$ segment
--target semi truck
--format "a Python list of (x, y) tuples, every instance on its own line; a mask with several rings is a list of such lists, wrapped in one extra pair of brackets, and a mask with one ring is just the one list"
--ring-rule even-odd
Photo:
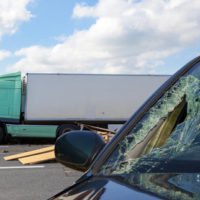
[(154, 91), (164, 82), (169, 78), (169, 75), (124, 75), (94, 74), (60, 74), (56, 73), (52, 74), (36, 73), (30, 73), (23, 75), (19, 72), (0, 76), (0, 142), (2, 143), (8, 135), (15, 137), (42, 137), (55, 138), (67, 131), (80, 129), (80, 124), (87, 124), (107, 128), (109, 124), (123, 124), (130, 116), (149, 96)]

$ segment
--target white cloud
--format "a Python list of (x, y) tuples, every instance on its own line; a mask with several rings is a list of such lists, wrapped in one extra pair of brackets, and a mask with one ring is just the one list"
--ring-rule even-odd
[(11, 52), (5, 50), (1, 50), (0, 53), (0, 61), (1, 61), (11, 56)]
[[(31, 17), (31, 13), (26, 9), (27, 5), (33, 0), (0, 0), (0, 41), (5, 34), (11, 34), (15, 33), (21, 23), (26, 21), (30, 19)], [(11, 52), (6, 50), (0, 49), (0, 61), (1, 61), (11, 56)]]
[(156, 68), (163, 63), (166, 58), (200, 41), (200, 1), (198, 0), (104, 0), (100, 0), (93, 6), (88, 6), (85, 4), (77, 4), (74, 9), (73, 14), (73, 18), (91, 17), (95, 19), (95, 23), (85, 30), (75, 32), (56, 45), (48, 48), (40, 46), (35, 46), (24, 48), (16, 52), (16, 56), (22, 57), (18, 62), (8, 69), (12, 71), (20, 70), (26, 72), (72, 72), (95, 73), (150, 73), (155, 72)]
[(17, 29), (20, 23), (21, 23), (30, 19), (31, 18), (31, 14), (30, 11), (27, 10), (27, 5), (33, 0), (1, 0), (0, 3), (0, 39), (3, 35), (8, 34), (13, 34)]

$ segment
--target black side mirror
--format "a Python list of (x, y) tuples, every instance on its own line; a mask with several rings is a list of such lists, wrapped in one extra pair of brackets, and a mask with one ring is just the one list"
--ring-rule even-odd
[(101, 136), (96, 133), (89, 131), (72, 131), (64, 134), (59, 137), (56, 142), (55, 147), (55, 154), (57, 161), (63, 164), (68, 167), (81, 171), (86, 171), (89, 167), (94, 159), (105, 145), (105, 144)]

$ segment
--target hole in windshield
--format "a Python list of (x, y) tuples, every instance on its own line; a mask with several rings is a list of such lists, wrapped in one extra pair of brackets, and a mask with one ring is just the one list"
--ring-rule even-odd
[[(200, 153), (200, 135), (200, 82), (198, 77), (194, 70), (178, 80), (162, 97), (143, 117), (126, 137), (122, 140), (106, 162), (104, 163), (99, 172), (99, 174), (108, 176), (111, 175), (118, 175), (141, 172), (149, 173), (154, 172), (179, 172), (200, 171), (200, 157), (198, 156)], [(195, 163), (195, 167), (190, 164)]]

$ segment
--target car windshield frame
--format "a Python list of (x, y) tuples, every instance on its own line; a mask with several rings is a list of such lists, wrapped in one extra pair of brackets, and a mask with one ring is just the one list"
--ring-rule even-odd
[(178, 71), (170, 78), (155, 92), (153, 94), (130, 118), (107, 145), (105, 147), (97, 157), (93, 163), (88, 171), (92, 173), (94, 175), (98, 175), (98, 172), (101, 167), (111, 155), (116, 148), (119, 143), (125, 138), (125, 136), (129, 134), (130, 132), (142, 118), (149, 109), (153, 106), (154, 106), (157, 101), (162, 98), (162, 97), (165, 93), (167, 91), (179, 80), (179, 78), (183, 76), (200, 62), (200, 56), (198, 56), (198, 57), (189, 62)]

